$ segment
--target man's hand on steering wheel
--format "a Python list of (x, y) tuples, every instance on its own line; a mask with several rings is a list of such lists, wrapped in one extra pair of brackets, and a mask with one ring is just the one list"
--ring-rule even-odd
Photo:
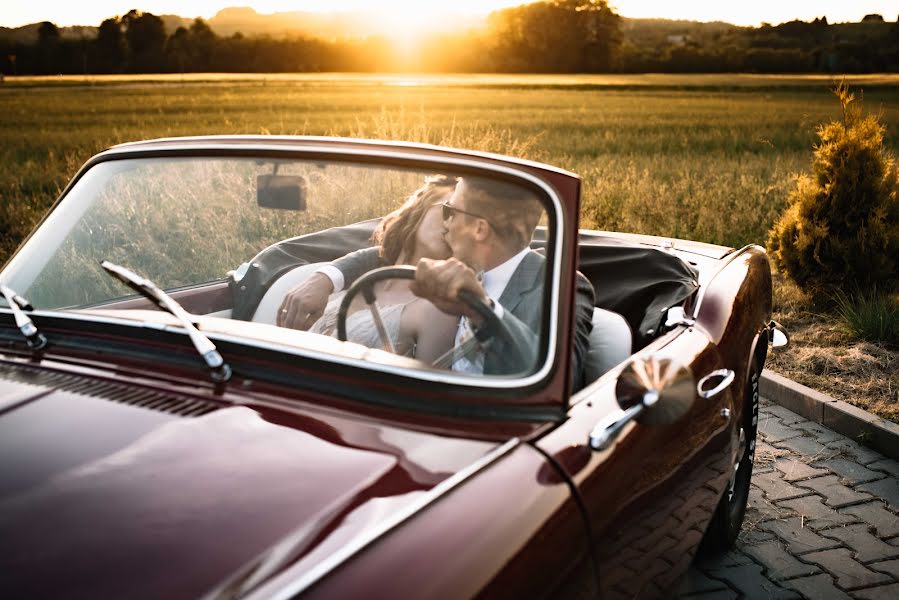
[[(384, 267), (368, 272), (352, 284), (341, 302), (337, 316), (337, 338), (342, 341), (347, 341), (347, 315), (355, 297), (361, 294), (368, 305), (382, 344), (388, 349), (393, 344), (388, 342), (389, 338), (376, 301), (374, 287), (377, 282), (394, 278), (412, 280), (411, 287), (433, 294), (435, 306), (449, 314), (470, 315), (477, 329), (476, 334), (478, 341), (484, 343), (494, 337), (503, 341), (507, 352), (525, 369), (529, 366), (515, 343), (507, 326), (495, 313), (473, 271), (465, 266), (467, 272), (458, 268), (461, 262), (451, 259), (447, 261), (427, 261), (426, 270), (433, 267), (427, 274), (421, 274), (421, 263), (418, 269), (407, 266)], [(432, 364), (437, 367), (449, 368), (453, 354), (449, 351)], [(446, 356), (450, 362), (443, 363)], [(449, 293), (453, 293), (453, 298), (448, 297)]]
[(484, 318), (471, 305), (460, 298), (460, 293), (464, 290), (486, 305), (490, 302), (474, 270), (458, 259), (437, 260), (422, 258), (417, 265), (415, 279), (410, 287), (413, 293), (428, 300), (443, 312), (453, 315), (467, 316), (475, 326), (480, 326)]

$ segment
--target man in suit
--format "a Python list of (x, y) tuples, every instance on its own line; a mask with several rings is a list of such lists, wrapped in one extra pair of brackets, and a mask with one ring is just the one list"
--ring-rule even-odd
[[(458, 352), (452, 366), (454, 370), (471, 373), (507, 374), (531, 371), (536, 365), (541, 329), (546, 258), (528, 248), (531, 238), (543, 212), (542, 205), (533, 192), (521, 186), (490, 178), (473, 176), (460, 179), (453, 193), (444, 203), (444, 236), (453, 253), (452, 258), (445, 260), (422, 259), (418, 265), (413, 291), (444, 311), (461, 317), (455, 343)], [(278, 325), (307, 329), (323, 309), (328, 294), (349, 284), (359, 276), (377, 266), (377, 250), (365, 249), (346, 256), (291, 291), (285, 298)], [(592, 285), (578, 273), (576, 304), (576, 327), (571, 382), (576, 390), (582, 385), (584, 359), (587, 353), (594, 297)], [(466, 290), (491, 307), (510, 335), (510, 341), (495, 339), (482, 347), (467, 341), (483, 325), (481, 316), (458, 298), (460, 290)]]

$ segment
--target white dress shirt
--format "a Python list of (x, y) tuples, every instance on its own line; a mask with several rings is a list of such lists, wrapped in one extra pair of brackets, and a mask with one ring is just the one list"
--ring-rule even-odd
[[(482, 285), (488, 297), (494, 301), (494, 313), (501, 319), (505, 313), (498, 300), (505, 290), (512, 276), (530, 249), (527, 247), (503, 263), (492, 269), (483, 273)], [(484, 353), (479, 349), (465, 355), (459, 354), (452, 366), (453, 371), (475, 374), (483, 374), (484, 366)], [(459, 347), (462, 342), (474, 333), (468, 318), (461, 317), (455, 340), (455, 347)]]

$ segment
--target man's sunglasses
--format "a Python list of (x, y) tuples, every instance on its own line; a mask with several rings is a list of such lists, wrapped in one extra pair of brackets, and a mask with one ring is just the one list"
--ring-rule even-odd
[(493, 226), (490, 220), (481, 215), (463, 210), (451, 205), (448, 201), (441, 202), (442, 210), (442, 217), (444, 221), (448, 220), (455, 216), (456, 213), (460, 213), (477, 218), (482, 219), (492, 226)]

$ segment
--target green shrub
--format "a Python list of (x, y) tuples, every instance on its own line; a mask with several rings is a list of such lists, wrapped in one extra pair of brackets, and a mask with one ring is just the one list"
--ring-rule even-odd
[(892, 288), (896, 286), (899, 256), (899, 187), (896, 162), (883, 145), (885, 129), (875, 116), (863, 113), (854, 96), (843, 83), (835, 89), (843, 110), (843, 119), (818, 127), (820, 142), (815, 149), (811, 175), (801, 175), (789, 197), (790, 205), (769, 233), (768, 250), (776, 266), (806, 290)]
[(852, 297), (839, 292), (835, 297), (837, 314), (843, 327), (848, 333), (870, 342), (883, 343), (892, 346), (899, 346), (899, 302), (885, 294), (878, 294), (875, 289), (868, 293), (860, 293)]

